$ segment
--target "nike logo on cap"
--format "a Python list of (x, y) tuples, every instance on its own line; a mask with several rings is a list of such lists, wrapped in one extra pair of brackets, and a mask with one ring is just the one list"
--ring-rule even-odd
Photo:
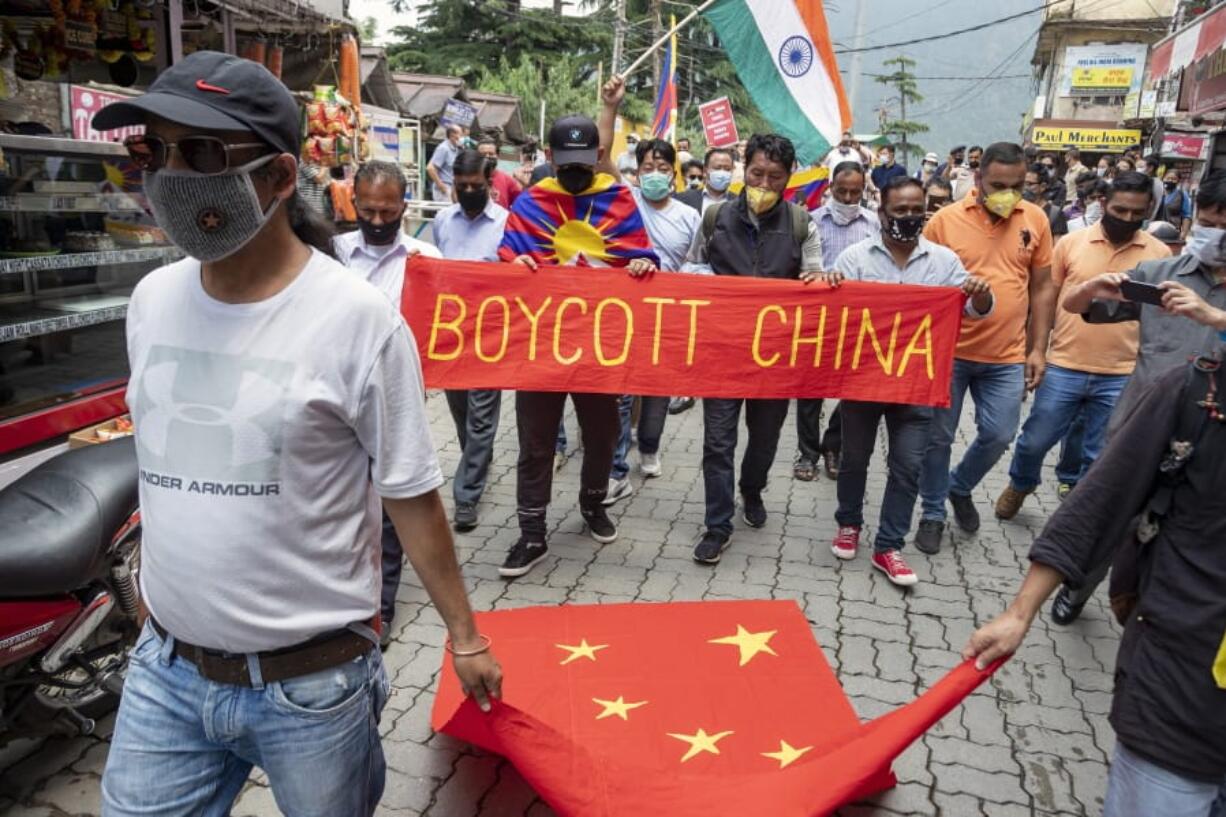
[(198, 79), (196, 83), (197, 89), (202, 91), (218, 93), (226, 95), (231, 94), (230, 90), (226, 89), (207, 83), (202, 79)]

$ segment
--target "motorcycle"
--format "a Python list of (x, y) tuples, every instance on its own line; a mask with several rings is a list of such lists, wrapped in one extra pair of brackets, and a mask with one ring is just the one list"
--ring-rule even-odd
[(37, 467), (0, 491), (0, 746), (19, 737), (93, 733), (97, 720), (117, 708), (130, 651), (137, 640), (141, 618), (138, 584), (141, 526), (138, 502), (138, 470), (132, 437), (69, 451)]

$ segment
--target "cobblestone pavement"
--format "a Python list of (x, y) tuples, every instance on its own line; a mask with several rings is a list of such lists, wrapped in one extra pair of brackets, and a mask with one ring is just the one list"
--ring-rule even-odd
[[(866, 556), (838, 565), (828, 547), (834, 531), (835, 487), (824, 475), (811, 484), (792, 480), (789, 454), (796, 440), (791, 415), (766, 497), (770, 518), (763, 530), (740, 529), (721, 564), (714, 570), (694, 564), (689, 557), (702, 523), (701, 408), (668, 419), (663, 448), (664, 475), (640, 489), (613, 509), (622, 534), (615, 544), (599, 547), (585, 536), (575, 503), (580, 454), (572, 452), (556, 481), (551, 517), (551, 557), (528, 576), (508, 584), (495, 571), (517, 534), (514, 507), (516, 445), (511, 398), (508, 394), (480, 527), (457, 538), (466, 577), (478, 610), (544, 604), (756, 598), (795, 599), (802, 607), (860, 717), (868, 720), (910, 700), (954, 665), (972, 629), (1000, 611), (1020, 581), (1029, 544), (1057, 503), (1052, 482), (1041, 488), (1012, 523), (994, 520), (990, 505), (1006, 481), (1007, 456), (974, 495), (985, 521), (979, 535), (949, 534), (943, 552), (934, 558), (906, 549), (922, 583), (905, 594), (869, 567)], [(844, 815), (1099, 815), (1113, 737), (1107, 718), (1118, 631), (1101, 596), (1072, 628), (1052, 627), (1043, 614), (1017, 657), (896, 761), (897, 788), (840, 812)], [(389, 771), (380, 814), (437, 817), (548, 817), (553, 814), (507, 763), (429, 731), (429, 712), (444, 632), (411, 571), (405, 570), (394, 643), (385, 655), (394, 689), (382, 721)], [(99, 811), (99, 778), (107, 753), (106, 729), (97, 737), (53, 740), (0, 774), (0, 812), (13, 817), (93, 815)], [(433, 428), (447, 473), (458, 455), (446, 402), (436, 393), (429, 402)], [(277, 815), (271, 792), (258, 774), (238, 801), (234, 815)], [(869, 537), (884, 483), (883, 455), (878, 451), (869, 478)], [(959, 451), (970, 437), (969, 409), (958, 441)], [(571, 441), (578, 439), (574, 417), (567, 418)]]

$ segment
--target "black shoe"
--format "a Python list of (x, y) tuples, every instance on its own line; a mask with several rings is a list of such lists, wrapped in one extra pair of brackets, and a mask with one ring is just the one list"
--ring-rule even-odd
[(980, 528), (980, 516), (974, 504), (972, 497), (950, 493), (948, 498), (954, 512), (955, 519), (960, 528), (966, 532), (971, 533), (977, 532)]
[(755, 495), (743, 494), (743, 504), (744, 508), (743, 517), (744, 521), (751, 527), (756, 528), (761, 528), (766, 524), (767, 518), (767, 512), (760, 495)]
[(938, 520), (925, 519), (920, 521), (914, 543), (916, 548), (925, 554), (934, 555), (940, 552), (945, 527), (944, 523)]
[(722, 553), (728, 546), (731, 540), (730, 535), (708, 530), (695, 548), (693, 554), (694, 561), (701, 564), (714, 565), (719, 563)]
[(676, 397), (671, 400), (668, 409), (668, 415), (678, 415), (692, 408), (695, 404), (695, 398), (691, 397)]
[(1051, 618), (1054, 623), (1064, 626), (1070, 625), (1078, 619), (1084, 608), (1084, 603), (1079, 605), (1073, 603), (1070, 598), (1070, 591), (1066, 585), (1062, 585), (1053, 600), (1051, 607)]
[(391, 643), (393, 637), (392, 632), (393, 619), (388, 618), (381, 619), (380, 646), (381, 651), (386, 651)]
[(499, 569), (500, 576), (508, 578), (523, 576), (548, 555), (548, 547), (542, 542), (529, 542), (521, 538), (512, 548), (503, 564)]
[(478, 525), (478, 516), (475, 503), (469, 503), (465, 502), (456, 504), (453, 521), (453, 525), (456, 531), (465, 532), (473, 530)]
[(581, 514), (590, 531), (592, 538), (600, 544), (608, 544), (614, 542), (618, 536), (618, 529), (610, 519), (603, 506), (590, 510), (582, 510)]

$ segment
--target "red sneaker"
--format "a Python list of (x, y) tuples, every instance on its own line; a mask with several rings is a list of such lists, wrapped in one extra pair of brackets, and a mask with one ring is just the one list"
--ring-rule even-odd
[(852, 560), (856, 556), (861, 528), (852, 526), (840, 526), (832, 545), (832, 553), (841, 560)]
[(901, 586), (911, 586), (917, 584), (918, 577), (905, 561), (898, 550), (888, 550), (874, 553), (871, 560), (873, 566), (883, 572), (892, 583)]

